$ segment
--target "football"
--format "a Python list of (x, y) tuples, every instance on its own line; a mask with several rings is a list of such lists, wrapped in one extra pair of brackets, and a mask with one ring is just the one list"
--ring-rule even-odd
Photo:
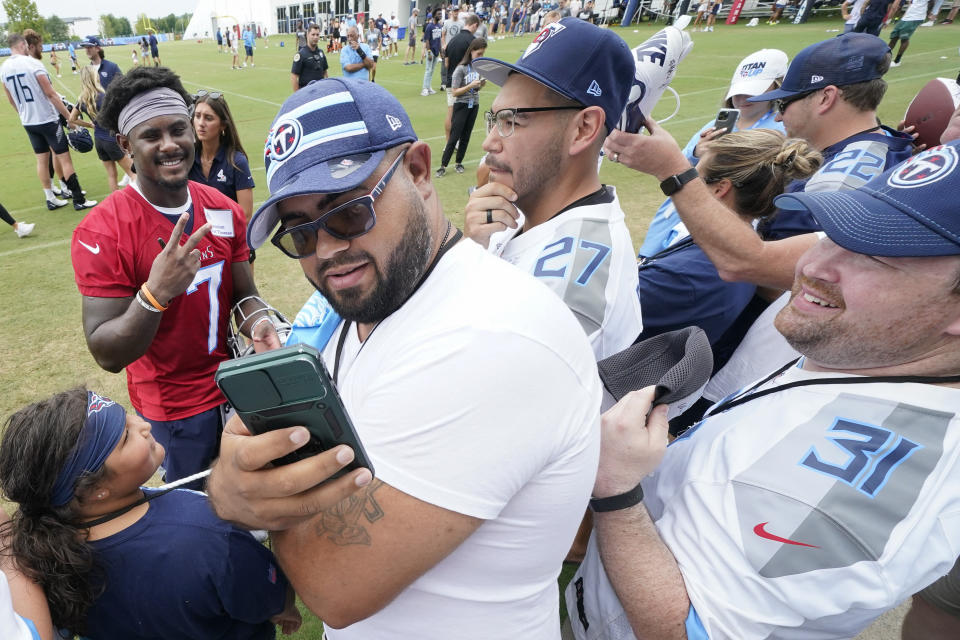
[(926, 84), (911, 101), (904, 116), (905, 126), (915, 126), (918, 134), (917, 144), (925, 144), (929, 147), (940, 144), (940, 138), (953, 113), (960, 104), (960, 86), (955, 80), (944, 78), (935, 78)]

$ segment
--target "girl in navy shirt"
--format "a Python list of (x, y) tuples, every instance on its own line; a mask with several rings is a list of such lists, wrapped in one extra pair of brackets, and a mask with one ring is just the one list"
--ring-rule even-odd
[(145, 640), (179, 638), (229, 638), (239, 640), (267, 640), (275, 637), (274, 621), (292, 633), (300, 624), (293, 593), (271, 553), (250, 534), (216, 518), (204, 494), (186, 490), (167, 492), (140, 487), (154, 474), (164, 457), (164, 448), (153, 439), (149, 424), (105, 397), (83, 389), (73, 389), (22, 409), (10, 417), (0, 447), (0, 485), (6, 498), (18, 504), (20, 510), (0, 530), (17, 567), (45, 591), (55, 627), (95, 640)]

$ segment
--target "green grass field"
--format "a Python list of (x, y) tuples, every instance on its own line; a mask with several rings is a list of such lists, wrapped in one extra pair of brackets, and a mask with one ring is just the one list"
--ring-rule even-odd
[[(50, 213), (46, 210), (28, 141), (14, 110), (5, 106), (0, 111), (0, 138), (6, 141), (0, 154), (3, 177), (0, 200), (18, 220), (37, 223), (33, 236), (20, 240), (5, 224), (0, 229), (0, 377), (0, 415), (5, 416), (25, 404), (82, 382), (129, 406), (124, 376), (107, 373), (97, 366), (87, 350), (81, 330), (80, 301), (70, 264), (69, 239), (80, 215), (68, 207)], [(295, 51), (291, 35), (280, 48), (281, 37), (270, 38), (270, 46), (256, 49), (256, 67), (232, 72), (228, 54), (217, 54), (215, 41), (161, 43), (162, 61), (180, 74), (188, 90), (216, 90), (225, 93), (236, 119), (257, 182), (255, 204), (267, 198), (261, 151), (270, 123), (290, 89), (289, 68)], [(839, 18), (800, 25), (745, 27), (718, 24), (714, 33), (694, 33), (695, 49), (680, 66), (673, 86), (681, 95), (680, 113), (665, 125), (682, 144), (715, 114), (737, 62), (750, 52), (767, 47), (784, 49), (791, 57), (806, 45), (835, 35), (843, 25)], [(879, 112), (884, 123), (895, 125), (916, 92), (934, 76), (955, 77), (959, 66), (956, 26), (918, 29), (902, 65), (886, 74), (890, 87)], [(380, 62), (376, 79), (403, 102), (420, 137), (429, 143), (437, 159), (444, 145), (443, 122), (447, 104), (442, 93), (420, 98), (423, 66), (402, 66), (402, 57)], [(294, 315), (311, 290), (298, 265), (267, 245), (258, 255), (256, 276), (261, 295), (283, 311)], [(616, 185), (637, 246), (662, 196), (654, 181), (619, 165), (604, 163), (600, 174), (605, 183)], [(462, 224), (462, 211), (482, 149), (483, 130), (477, 128), (466, 157), (467, 174), (434, 179), (447, 215), (457, 224)], [(94, 153), (72, 155), (87, 196), (99, 200), (108, 195), (105, 171)], [(486, 55), (514, 61), (531, 36), (492, 41)], [(62, 61), (63, 79), (53, 79), (57, 89), (73, 100), (79, 89), (79, 80)], [(660, 27), (645, 25), (616, 31), (633, 47)], [(107, 48), (107, 56), (128, 70), (131, 46)], [(312, 619), (296, 638), (319, 638), (319, 623)], [(668, 94), (653, 117), (673, 112), (673, 99)], [(489, 85), (481, 92), (482, 108), (488, 107), (497, 87)], [(338, 57), (331, 54), (331, 75), (340, 75)], [(439, 70), (434, 75), (433, 88), (439, 89)]]

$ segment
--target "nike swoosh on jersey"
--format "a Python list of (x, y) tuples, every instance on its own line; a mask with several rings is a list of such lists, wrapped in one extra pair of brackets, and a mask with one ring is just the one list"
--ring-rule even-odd
[(818, 546), (784, 538), (768, 532), (764, 529), (768, 522), (764, 522), (756, 525), (753, 530), (756, 535), (763, 538), (782, 543), (798, 546), (814, 548), (819, 548)]
[(99, 254), (100, 250), (99, 243), (94, 246), (89, 245), (80, 240), (77, 242), (83, 246), (95, 255)]

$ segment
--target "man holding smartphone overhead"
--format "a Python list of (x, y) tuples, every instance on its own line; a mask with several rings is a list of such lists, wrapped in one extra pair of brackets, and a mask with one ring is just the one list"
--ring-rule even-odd
[[(331, 486), (362, 486), (356, 494), (332, 507), (314, 492), (331, 471), (322, 455), (272, 469), (267, 463), (304, 445), (307, 433), (299, 427), (250, 436), (239, 420), (228, 425), (208, 488), (218, 516), (247, 526), (272, 530), (274, 552), (304, 603), (323, 620), (329, 640), (399, 638), (485, 640), (493, 629), (502, 637), (545, 640), (559, 637), (556, 579), (586, 505), (597, 464), (601, 389), (592, 352), (579, 324), (558, 297), (540, 283), (467, 241), (445, 217), (431, 179), (431, 149), (418, 139), (400, 103), (380, 86), (334, 78), (310, 84), (286, 100), (268, 135), (265, 162), (271, 196), (252, 219), (247, 238), (254, 248), (269, 240), (287, 256), (298, 260), (307, 278), (343, 319), (323, 351), (323, 358), (378, 476), (372, 480), (367, 469), (353, 470)], [(335, 450), (345, 465), (353, 454), (345, 447)]]

